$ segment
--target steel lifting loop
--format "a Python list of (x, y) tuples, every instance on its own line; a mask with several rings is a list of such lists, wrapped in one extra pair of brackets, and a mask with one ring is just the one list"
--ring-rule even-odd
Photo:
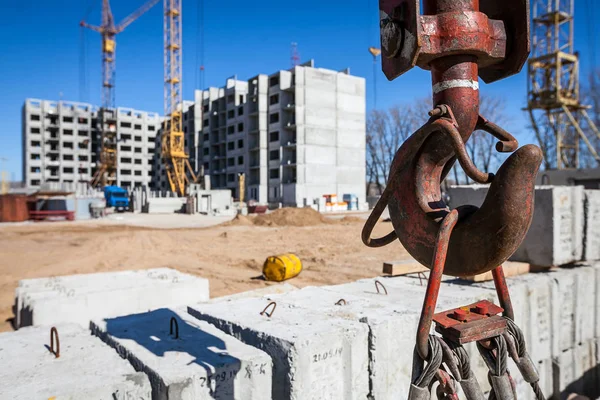
[(379, 287), (381, 287), (386, 295), (388, 295), (387, 289), (385, 287), (380, 281), (376, 280), (375, 281), (375, 287), (377, 291), (378, 294), (381, 294)]
[(179, 337), (179, 331), (178, 322), (176, 318), (175, 317), (171, 317), (170, 322), (170, 335), (173, 335), (174, 330), (175, 332), (175, 339), (178, 339)]
[(343, 299), (339, 299), (335, 304), (336, 305), (345, 305), (347, 304), (346, 300), (342, 298)]
[(458, 210), (453, 210), (442, 220), (434, 250), (433, 263), (429, 278), (422, 310), (417, 332), (417, 339), (416, 348), (419, 354), (423, 359), (427, 358), (429, 352), (428, 339), (432, 321), (436, 306), (449, 243), (450, 236), (458, 220)]
[[(56, 327), (52, 327), (50, 331), (50, 352), (55, 355), (55, 359), (60, 357), (60, 345), (58, 333)], [(55, 340), (53, 339), (56, 339), (56, 349), (54, 349)]]
[[(260, 315), (265, 315), (270, 318), (275, 310), (276, 308), (276, 302), (272, 301), (260, 312)], [(267, 312), (267, 309), (271, 306), (273, 307), (270, 312), (271, 313)]]

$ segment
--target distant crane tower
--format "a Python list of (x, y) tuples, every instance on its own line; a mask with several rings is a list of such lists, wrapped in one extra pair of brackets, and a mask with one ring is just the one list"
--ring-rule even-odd
[(532, 48), (531, 57), (528, 62), (528, 102), (527, 107), (536, 137), (545, 154), (555, 153), (555, 157), (547, 157), (545, 167), (549, 169), (574, 169), (580, 167), (580, 143), (584, 142), (590, 154), (599, 163), (600, 157), (581, 127), (587, 123), (587, 129), (600, 138), (600, 133), (588, 115), (586, 109), (590, 107), (581, 104), (579, 96), (579, 55), (573, 51), (574, 13), (574, 0), (533, 0), (532, 31)]
[(100, 26), (91, 25), (84, 21), (80, 21), (80, 26), (93, 30), (101, 34), (102, 38), (102, 104), (99, 115), (101, 135), (101, 147), (99, 160), (91, 184), (95, 186), (102, 186), (114, 184), (116, 180), (117, 160), (117, 140), (115, 106), (115, 74), (116, 52), (116, 35), (121, 32), (134, 21), (157, 4), (159, 0), (150, 0), (127, 17), (119, 25), (115, 25), (110, 5), (109, 0), (102, 0), (102, 22)]
[(292, 42), (291, 45), (291, 67), (293, 68), (298, 65), (300, 64), (300, 55), (298, 51), (298, 45), (296, 42)]
[(185, 148), (185, 139), (183, 129), (183, 107), (181, 87), (182, 83), (182, 48), (181, 0), (164, 0), (164, 97), (165, 119), (161, 139), (161, 157), (165, 167), (171, 190), (181, 196), (186, 194), (186, 185), (191, 182), (196, 182), (196, 176), (191, 167)]

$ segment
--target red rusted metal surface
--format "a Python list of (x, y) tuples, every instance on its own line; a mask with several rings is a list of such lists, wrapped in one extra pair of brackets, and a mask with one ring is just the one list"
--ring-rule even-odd
[(452, 55), (469, 55), (475, 57), (479, 68), (478, 75), (488, 83), (507, 77), (520, 71), (528, 56), (530, 48), (529, 35), (529, 2), (524, 0), (485, 1), (471, 0), (433, 0), (423, 1), (423, 15), (419, 14), (419, 0), (380, 0), (382, 60), (383, 70), (388, 79), (394, 79), (415, 66), (428, 70), (433, 60)]
[(60, 210), (42, 210), (40, 211), (29, 211), (30, 218), (35, 221), (40, 221), (52, 219), (57, 218), (63, 218), (69, 221), (75, 220), (74, 211)]
[(5, 195), (0, 195), (0, 222), (21, 222), (29, 220), (28, 201), (28, 196), (17, 194), (7, 194)]
[(502, 334), (506, 331), (507, 324), (505, 319), (497, 315), (503, 311), (503, 309), (486, 300), (484, 300), (458, 308), (437, 313), (432, 317), (436, 325), (436, 331), (440, 333), (446, 338), (461, 344), (488, 339), (495, 336)]
[[(416, 66), (430, 70), (432, 77), (433, 107), (428, 122), (405, 141), (396, 154), (391, 167), (387, 187), (364, 227), (361, 240), (368, 246), (381, 247), (398, 239), (411, 256), (431, 270), (417, 335), (417, 351), (424, 360), (428, 355), (428, 337), (435, 310), (442, 274), (464, 277), (493, 270), (494, 279), (505, 316), (513, 317), (510, 298), (501, 266), (518, 248), (529, 228), (533, 216), (534, 182), (542, 160), (542, 152), (537, 146), (527, 145), (519, 149), (515, 137), (479, 114), (479, 76), (488, 83), (519, 72), (529, 53), (529, 2), (525, 0), (486, 1), (480, 6), (479, 0), (424, 0), (422, 16), (419, 0), (380, 0), (382, 58), (383, 71), (390, 80)], [(462, 205), (451, 211), (442, 198), (440, 185), (457, 160), (470, 178), (479, 183), (491, 183), (485, 200), (481, 207)], [(465, 144), (475, 129), (480, 129), (499, 139), (495, 149), (500, 152), (513, 152), (495, 174), (479, 171), (467, 154)], [(447, 334), (462, 340), (481, 340), (506, 329), (504, 318), (496, 316), (472, 318), (460, 309), (455, 315), (461, 320), (451, 327), (437, 326)], [(386, 206), (395, 230), (382, 238), (370, 238), (374, 227)], [(481, 303), (477, 309), (481, 312), (499, 309), (492, 305)]]

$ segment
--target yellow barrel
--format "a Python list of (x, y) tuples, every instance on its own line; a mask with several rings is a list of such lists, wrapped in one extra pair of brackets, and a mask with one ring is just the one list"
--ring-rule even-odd
[(299, 258), (293, 254), (289, 253), (281, 255), (268, 257), (263, 266), (263, 275), (266, 280), (280, 282), (297, 276), (302, 271), (302, 264)]

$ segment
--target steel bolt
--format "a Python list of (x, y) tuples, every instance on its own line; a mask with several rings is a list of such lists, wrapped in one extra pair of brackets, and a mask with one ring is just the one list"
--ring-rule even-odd
[(454, 311), (453, 318), (459, 321), (466, 321), (469, 311), (462, 309), (457, 309)]
[(481, 302), (483, 303), (478, 303), (475, 308), (475, 312), (478, 314), (483, 315), (487, 315), (489, 312), (489, 305), (486, 303)]

